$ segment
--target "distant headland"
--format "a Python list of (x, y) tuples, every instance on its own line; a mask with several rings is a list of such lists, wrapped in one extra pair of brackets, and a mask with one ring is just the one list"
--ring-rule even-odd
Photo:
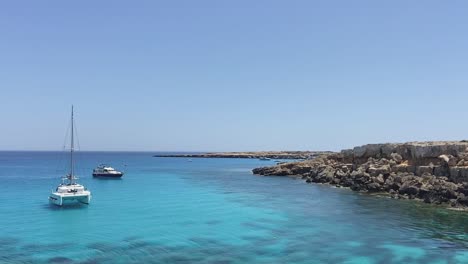
[(468, 141), (455, 141), (419, 142), (400, 143), (372, 144), (356, 147), (352, 149), (344, 150), (339, 153), (328, 153), (312, 159), (303, 161), (286, 163), (275, 166), (256, 168), (252, 173), (261, 175), (296, 176), (300, 177), (309, 183), (324, 183), (340, 187), (348, 187), (355, 191), (374, 193), (386, 193), (396, 199), (415, 199), (434, 204), (446, 204), (456, 208), (468, 208)]
[(194, 158), (243, 158), (258, 159), (262, 158), (277, 159), (309, 159), (314, 158), (319, 156), (334, 153), (329, 151), (259, 151), (257, 152), (215, 152), (196, 154), (173, 154), (155, 155), (152, 157), (171, 157)]

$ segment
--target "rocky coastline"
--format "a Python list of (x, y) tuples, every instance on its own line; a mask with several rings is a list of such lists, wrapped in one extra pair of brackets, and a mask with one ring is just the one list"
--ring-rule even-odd
[(416, 142), (389, 144), (372, 144), (361, 146), (335, 153), (322, 155), (314, 159), (297, 162), (292, 162), (269, 167), (255, 168), (252, 173), (267, 176), (297, 176), (302, 178), (308, 183), (324, 183), (340, 187), (347, 187), (355, 191), (373, 193), (385, 193), (396, 199), (417, 199), (427, 203), (447, 205), (454, 208), (468, 209), (468, 141), (440, 141), (436, 142)]
[(330, 154), (333, 152), (323, 151), (262, 151), (258, 152), (220, 152), (204, 153), (190, 154), (192, 153), (184, 154), (171, 154), (153, 155), (153, 157), (168, 157), (191, 158), (241, 158), (258, 159), (262, 158), (277, 159), (310, 159), (326, 154)]

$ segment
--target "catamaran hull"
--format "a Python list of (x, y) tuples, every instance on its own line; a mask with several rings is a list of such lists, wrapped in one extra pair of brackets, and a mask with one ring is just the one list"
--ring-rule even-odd
[(52, 194), (49, 197), (49, 202), (56, 205), (60, 206), (77, 203), (89, 204), (91, 199), (91, 195), (76, 195), (64, 196)]

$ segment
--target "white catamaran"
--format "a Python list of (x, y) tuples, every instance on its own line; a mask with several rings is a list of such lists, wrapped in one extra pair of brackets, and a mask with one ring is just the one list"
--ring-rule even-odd
[(73, 157), (74, 151), (74, 126), (73, 107), (72, 105), (71, 118), (71, 133), (70, 156), (70, 169), (69, 174), (62, 178), (62, 183), (50, 194), (49, 199), (50, 203), (60, 206), (67, 204), (71, 202), (78, 202), (86, 204), (89, 204), (91, 199), (91, 192), (82, 185), (79, 184), (75, 181), (78, 179), (74, 174), (74, 161)]

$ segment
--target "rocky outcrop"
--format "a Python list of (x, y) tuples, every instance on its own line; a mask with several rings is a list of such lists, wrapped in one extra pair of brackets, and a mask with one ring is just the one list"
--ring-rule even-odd
[(191, 153), (187, 154), (171, 154), (155, 155), (152, 157), (171, 157), (194, 158), (251, 158), (256, 159), (260, 158), (281, 159), (309, 159), (325, 154), (330, 154), (333, 152), (325, 151), (261, 151), (259, 152), (221, 152), (194, 154)]
[(468, 207), (468, 141), (444, 142), (415, 142), (395, 144), (373, 144), (357, 147), (337, 153), (322, 155), (312, 160), (282, 164), (271, 167), (255, 168), (252, 173), (262, 175), (294, 175), (302, 177), (307, 183), (326, 183), (343, 187), (348, 187), (355, 191), (370, 192), (385, 192), (396, 198), (420, 199), (425, 202), (440, 204), (446, 203), (456, 207)]

